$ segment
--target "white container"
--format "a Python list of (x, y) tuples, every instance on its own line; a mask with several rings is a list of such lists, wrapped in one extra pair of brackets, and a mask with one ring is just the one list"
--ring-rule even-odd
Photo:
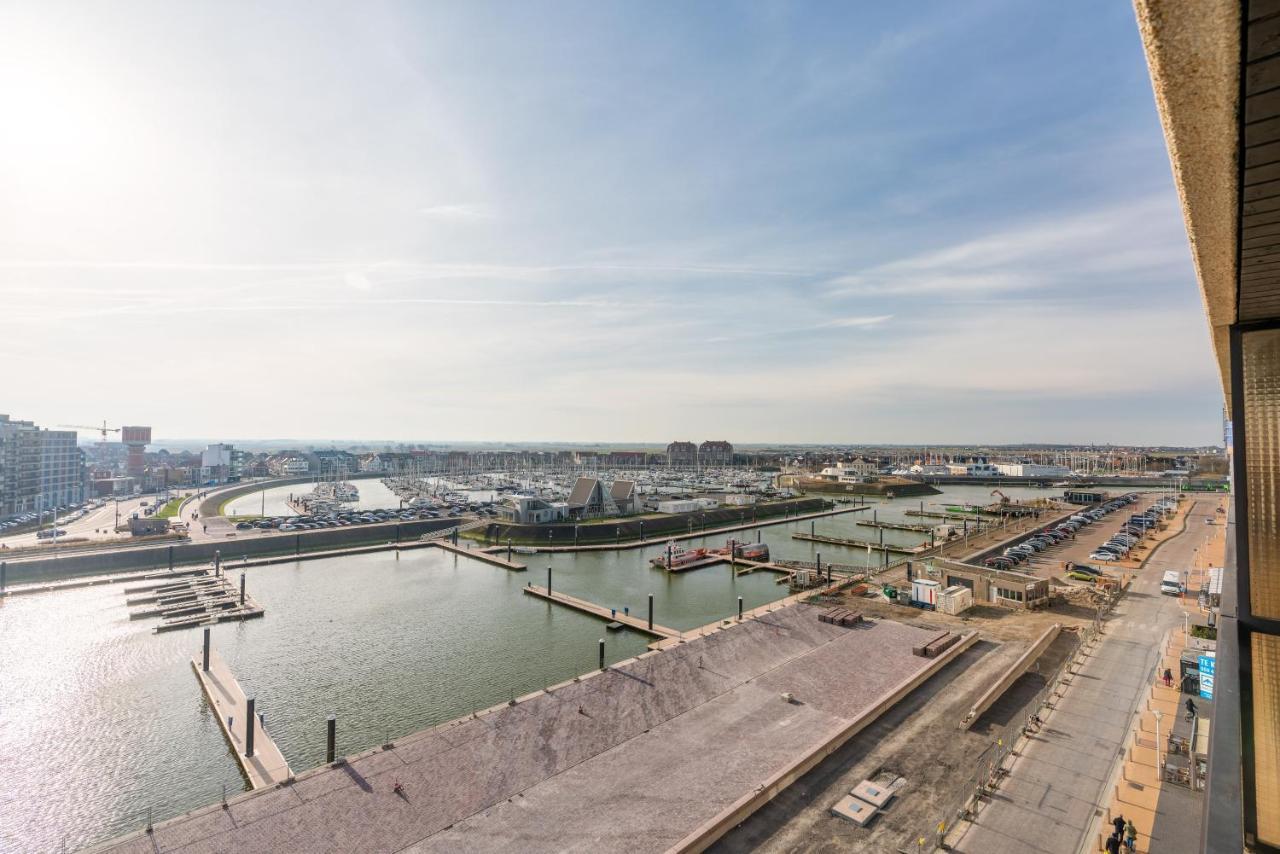
[(912, 582), (912, 599), (917, 602), (936, 607), (941, 589), (940, 582), (930, 579), (915, 578)]
[(937, 609), (943, 613), (955, 616), (963, 613), (973, 606), (973, 593), (969, 588), (963, 585), (956, 585), (946, 588), (940, 595)]

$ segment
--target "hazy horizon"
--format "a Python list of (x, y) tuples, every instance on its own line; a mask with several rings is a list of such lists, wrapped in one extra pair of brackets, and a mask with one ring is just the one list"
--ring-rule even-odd
[(1195, 446), (1221, 443), (1221, 390), (1132, 8), (1096, 0), (1065, 6), (1003, 2), (862, 7), (838, 3), (691, 6), (628, 3), (175, 5), (157, 2), (101, 5), (11, 4), (1, 34), (0, 106), (8, 119), (0, 143), (0, 411), (43, 424), (146, 424), (161, 436), (380, 435), (395, 443), (427, 435), (584, 443), (619, 434), (730, 439), (736, 444), (843, 443), (853, 434), (924, 444), (942, 434), (1040, 442)]

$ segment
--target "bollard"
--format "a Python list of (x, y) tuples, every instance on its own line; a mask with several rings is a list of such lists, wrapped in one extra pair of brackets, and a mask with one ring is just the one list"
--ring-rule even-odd
[(203, 631), (203, 642), (202, 669), (205, 673), (209, 672), (210, 662), (211, 628), (205, 627)]
[(327, 719), (326, 763), (332, 763), (335, 761), (336, 739), (336, 715), (330, 714)]
[(815, 535), (815, 521), (811, 519), (811, 528), (810, 533), (811, 537)]
[(740, 622), (743, 618), (743, 597), (737, 597), (738, 613), (738, 619)]
[(757, 541), (756, 539), (757, 544), (761, 543), (761, 531), (757, 529), (756, 535), (757, 533)]
[(508, 562), (512, 562), (512, 541), (510, 537), (508, 537), (507, 544), (507, 558)]
[(549, 565), (547, 568), (547, 583), (546, 587), (548, 596), (550, 596), (552, 591), (552, 569)]
[(816, 574), (820, 579), (822, 572), (821, 555), (820, 553), (816, 553)]
[(653, 594), (649, 593), (648, 596), (648, 628), (651, 632), (653, 628)]
[(598, 640), (599, 660), (599, 668), (601, 671), (605, 670), (605, 641), (603, 638)]
[(255, 698), (248, 698), (246, 702), (246, 713), (245, 757), (253, 757), (254, 753), (255, 708)]
[(878, 511), (875, 509), (873, 509), (873, 525), (874, 527), (877, 523), (877, 515)]
[(242, 570), (242, 573), (240, 577), (240, 604), (242, 607), (245, 603), (246, 572)]

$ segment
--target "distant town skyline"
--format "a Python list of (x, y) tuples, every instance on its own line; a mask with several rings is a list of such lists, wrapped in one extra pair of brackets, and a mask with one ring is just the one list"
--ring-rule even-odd
[(619, 3), (433, 4), (214, 6), (194, 10), (162, 3), (69, 7), (18, 3), (6, 14), (0, 98), (7, 120), (0, 148), (0, 411), (46, 424), (148, 423), (163, 437), (236, 438), (374, 436), (380, 441), (618, 442), (617, 436), (727, 438), (735, 443), (1099, 443), (1190, 446), (1220, 444), (1222, 397), (1137, 30), (1129, 5), (1095, 1), (1075, 4), (749, 4), (709, 7)]

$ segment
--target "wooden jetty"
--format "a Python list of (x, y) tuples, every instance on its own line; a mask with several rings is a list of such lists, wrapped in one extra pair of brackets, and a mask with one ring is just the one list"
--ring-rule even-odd
[(525, 571), (527, 566), (498, 556), (483, 549), (468, 549), (439, 540), (433, 540), (432, 545), (436, 547), (498, 566), (513, 571)]
[(990, 524), (998, 520), (972, 514), (950, 513), (940, 513), (928, 511), (909, 510), (904, 513), (909, 516), (941, 519), (949, 521), (956, 521), (969, 522), (976, 526)]
[(885, 529), (909, 531), (923, 533), (929, 533), (933, 528), (933, 526), (921, 524), (900, 523), (890, 522), (860, 520), (855, 524), (862, 526)]
[(525, 594), (536, 596), (571, 608), (603, 620), (607, 623), (616, 622), (633, 629), (663, 639), (679, 639), (684, 636), (677, 630), (654, 623), (651, 628), (646, 619), (607, 608), (588, 601), (559, 592), (550, 592), (544, 587), (528, 584), (523, 590)]
[(906, 546), (847, 538), (835, 537), (797, 532), (793, 532), (791, 536), (795, 539), (838, 545), (854, 548), (868, 548), (875, 550), (912, 555), (920, 553), (930, 547), (927, 543), (915, 546)]
[[(291, 779), (293, 774), (282, 753), (264, 729), (258, 715), (248, 715), (248, 698), (226, 664), (214, 650), (209, 651), (209, 671), (203, 671), (202, 653), (197, 653), (192, 660), (192, 666), (233, 753), (253, 789), (258, 789), (279, 784)], [(248, 726), (253, 726), (253, 756), (246, 756)]]

